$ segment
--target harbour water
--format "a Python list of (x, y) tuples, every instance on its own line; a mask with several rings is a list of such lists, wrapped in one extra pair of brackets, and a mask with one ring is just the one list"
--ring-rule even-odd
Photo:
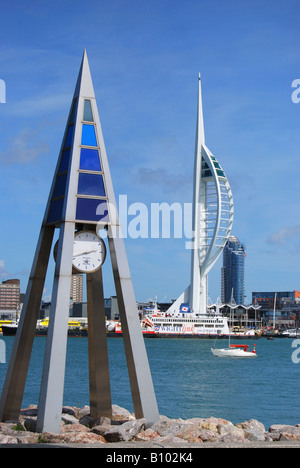
[[(255, 341), (258, 358), (252, 359), (235, 359), (217, 358), (212, 355), (210, 347), (227, 347), (226, 340), (192, 339), (157, 339), (145, 339), (148, 355), (160, 413), (169, 417), (187, 419), (194, 417), (220, 417), (235, 423), (254, 418), (262, 422), (267, 428), (272, 424), (300, 424), (300, 363), (293, 362), (297, 348), (292, 347), (293, 339), (281, 338), (270, 341), (264, 338)], [(64, 404), (78, 406), (89, 404), (87, 338), (68, 338), (67, 360), (65, 381)], [(133, 411), (130, 389), (123, 343), (122, 338), (108, 338), (112, 396), (113, 403)], [(42, 372), (44, 351), (46, 339), (38, 336), (35, 340), (22, 407), (38, 403), (40, 381)], [(2, 388), (14, 337), (1, 337), (6, 346), (6, 363), (0, 363), (0, 391)], [(247, 339), (247, 343), (252, 348), (254, 341)]]

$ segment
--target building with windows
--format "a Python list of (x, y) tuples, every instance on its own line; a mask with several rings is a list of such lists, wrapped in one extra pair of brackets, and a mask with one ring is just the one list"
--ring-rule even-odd
[(71, 299), (73, 303), (82, 303), (83, 301), (83, 275), (72, 275), (71, 287), (70, 298)]
[(234, 236), (229, 236), (223, 251), (223, 266), (221, 270), (221, 299), (223, 303), (228, 303), (233, 298), (237, 304), (244, 304), (245, 300), (245, 253), (244, 248), (240, 241)]
[(300, 293), (297, 289), (293, 291), (264, 292), (258, 291), (252, 292), (252, 302), (258, 304), (260, 307), (260, 315), (266, 324), (273, 324), (275, 318), (276, 325), (292, 325), (295, 321), (299, 322), (300, 316)]
[(0, 310), (4, 310), (17, 311), (20, 305), (20, 279), (10, 279), (2, 282), (0, 286)]

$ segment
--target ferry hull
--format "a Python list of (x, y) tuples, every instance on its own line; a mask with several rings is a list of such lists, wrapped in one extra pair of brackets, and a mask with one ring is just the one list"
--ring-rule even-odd
[[(180, 338), (207, 339), (228, 339), (229, 335), (205, 334), (207, 333), (201, 334), (195, 334), (165, 333), (157, 333), (157, 336), (161, 338)], [(254, 339), (256, 340), (261, 337), (259, 336), (240, 335), (235, 337), (231, 336), (230, 337), (232, 339), (237, 339), (241, 340), (248, 339)]]

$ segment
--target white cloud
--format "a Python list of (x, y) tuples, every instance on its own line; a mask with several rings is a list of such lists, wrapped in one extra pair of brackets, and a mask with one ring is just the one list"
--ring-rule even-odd
[(10, 147), (7, 151), (0, 151), (0, 161), (5, 164), (22, 163), (26, 163), (30, 162), (35, 159), (41, 154), (49, 151), (49, 147), (47, 143), (38, 142), (30, 144), (31, 140), (35, 141), (33, 137), (36, 132), (28, 128), (25, 128), (14, 138)]
[(2, 259), (0, 259), (0, 278), (4, 278), (8, 276), (8, 273), (5, 267), (5, 261)]
[(285, 227), (280, 229), (269, 237), (267, 241), (270, 244), (275, 244), (280, 245), (285, 244), (289, 240), (300, 236), (300, 225), (296, 225), (296, 226), (289, 227)]

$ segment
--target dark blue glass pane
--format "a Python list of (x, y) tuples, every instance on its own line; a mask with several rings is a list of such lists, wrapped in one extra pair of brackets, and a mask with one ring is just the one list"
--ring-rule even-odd
[(73, 132), (74, 126), (72, 125), (68, 128), (67, 135), (64, 148), (68, 148), (67, 147), (71, 146), (72, 142)]
[(62, 213), (63, 207), (64, 198), (60, 198), (60, 199), (52, 201), (51, 203), (47, 222), (50, 223), (58, 221), (60, 221), (62, 217)]
[(80, 173), (79, 175), (78, 188), (78, 194), (87, 195), (101, 196), (105, 196), (105, 192), (103, 180), (102, 175), (85, 173)]
[(80, 164), (80, 169), (86, 170), (97, 171), (101, 171), (101, 169), (98, 150), (84, 148), (81, 149)]
[(54, 198), (61, 196), (65, 194), (65, 190), (67, 174), (65, 173), (63, 174), (58, 176), (56, 182), (54, 190), (53, 197)]
[(77, 198), (76, 221), (99, 221), (108, 222), (109, 220), (106, 200), (102, 200), (82, 198)]
[(59, 170), (58, 172), (60, 173), (68, 170), (69, 159), (70, 155), (70, 149), (68, 149), (63, 152), (61, 161), (60, 165)]
[(75, 116), (77, 108), (77, 104), (78, 100), (77, 99), (73, 105), (72, 112), (70, 118), (69, 124), (71, 124), (75, 122)]
[(87, 146), (97, 146), (97, 142), (96, 137), (94, 125), (83, 124), (82, 127), (82, 140), (81, 144)]
[(88, 121), (93, 122), (93, 118), (91, 106), (91, 101), (89, 100), (85, 100), (84, 103), (84, 114), (83, 119), (84, 121)]

